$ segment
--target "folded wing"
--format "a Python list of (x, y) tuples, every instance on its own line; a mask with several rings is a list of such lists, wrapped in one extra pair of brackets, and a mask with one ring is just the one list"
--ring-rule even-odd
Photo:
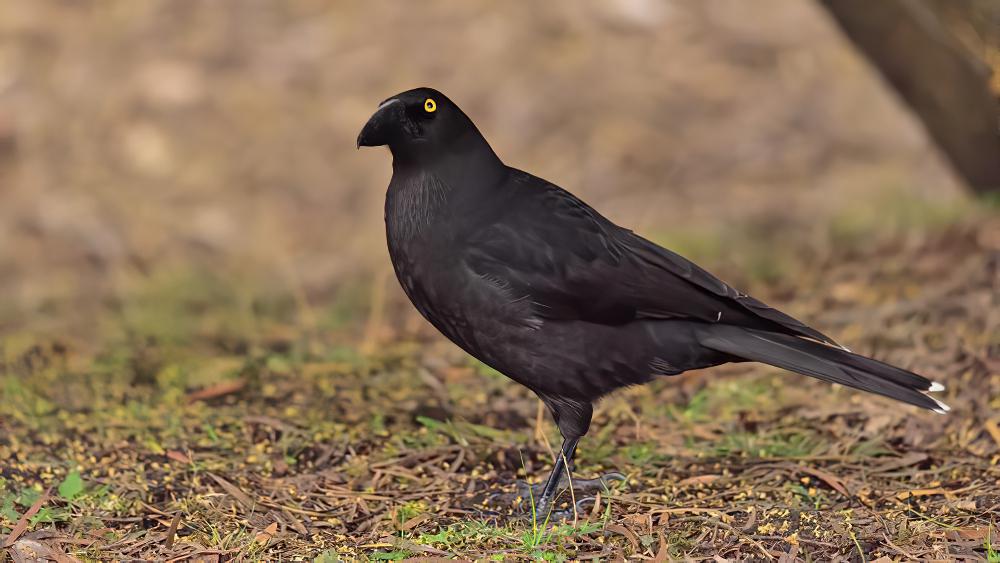
[(474, 273), (493, 282), (502, 281), (516, 298), (530, 300), (539, 317), (557, 320), (575, 320), (606, 324), (622, 324), (641, 318), (687, 319), (755, 328), (805, 337), (836, 346), (832, 339), (788, 315), (738, 291), (688, 260), (612, 223), (573, 195), (543, 180), (519, 172), (503, 220), (481, 227), (468, 243), (465, 262)]

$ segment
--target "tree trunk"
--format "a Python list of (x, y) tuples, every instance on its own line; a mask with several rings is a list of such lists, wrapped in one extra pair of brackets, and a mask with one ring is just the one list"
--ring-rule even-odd
[(979, 193), (1000, 192), (1000, 101), (990, 88), (991, 69), (971, 53), (945, 28), (928, 3), (920, 0), (820, 0), (851, 41), (881, 73), (924, 124), (928, 132), (972, 190)]

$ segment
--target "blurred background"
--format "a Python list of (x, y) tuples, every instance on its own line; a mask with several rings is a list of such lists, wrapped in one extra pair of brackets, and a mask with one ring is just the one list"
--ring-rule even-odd
[[(516, 3), (436, 1), (412, 4), (307, 0), (216, 2), (153, 0), (142, 2), (5, 2), (0, 7), (0, 322), (8, 328), (31, 324), (90, 330), (95, 312), (142, 294), (185, 292), (277, 310), (321, 324), (347, 309), (400, 299), (385, 252), (381, 205), (391, 171), (387, 150), (355, 151), (356, 134), (379, 101), (401, 90), (427, 84), (445, 92), (470, 114), (504, 160), (572, 190), (613, 219), (712, 266), (737, 283), (746, 275), (780, 278), (785, 255), (812, 256), (827, 246), (949, 220), (965, 212), (966, 191), (919, 121), (838, 28), (822, 4), (811, 0), (718, 0), (545, 2), (530, 9)], [(952, 25), (981, 60), (998, 64), (995, 11), (987, 0), (962, 2), (977, 16)], [(753, 247), (739, 257), (725, 249), (734, 240)]]

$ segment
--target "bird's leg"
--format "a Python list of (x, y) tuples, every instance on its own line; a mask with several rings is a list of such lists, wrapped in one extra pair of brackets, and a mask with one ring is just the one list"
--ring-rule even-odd
[[(540, 493), (536, 496), (537, 486), (531, 486), (527, 492), (535, 498), (535, 516), (544, 518), (550, 510), (565, 477), (574, 490), (588, 495), (607, 490), (609, 482), (615, 480), (624, 480), (624, 476), (616, 472), (607, 474), (596, 479), (584, 480), (572, 480), (571, 475), (573, 461), (579, 441), (588, 431), (593, 411), (592, 404), (566, 397), (556, 397), (539, 394), (539, 396), (550, 410), (563, 438), (563, 442), (555, 461), (554, 466)], [(579, 503), (587, 499), (573, 499)], [(522, 498), (529, 496), (523, 493)]]
[(621, 472), (613, 471), (592, 479), (577, 479), (572, 477), (574, 459), (577, 446), (580, 438), (565, 438), (555, 461), (553, 469), (543, 486), (536, 485), (529, 488), (529, 492), (535, 499), (535, 513), (538, 519), (543, 520), (547, 515), (561, 488), (565, 486), (571, 486), (575, 495), (586, 495), (572, 498), (578, 507), (585, 506), (588, 501), (592, 503), (597, 493), (606, 492), (610, 489), (613, 481), (625, 482), (626, 478)]
[(580, 439), (586, 434), (590, 424), (593, 410), (591, 403), (564, 397), (539, 394), (539, 396), (551, 412), (563, 438), (563, 442), (555, 461), (554, 466), (536, 503), (536, 515), (544, 514), (550, 509), (565, 473), (568, 481), (573, 457)]
[(571, 438), (564, 438), (560, 451), (556, 457), (553, 468), (547, 480), (540, 496), (535, 504), (536, 513), (541, 514), (548, 510), (557, 493), (560, 482), (565, 472), (568, 481), (570, 479), (570, 468), (566, 465), (571, 463), (576, 450), (580, 437), (573, 437)]

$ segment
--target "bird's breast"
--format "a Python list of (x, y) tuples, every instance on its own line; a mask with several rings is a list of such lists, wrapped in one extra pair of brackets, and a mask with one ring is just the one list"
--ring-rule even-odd
[(387, 194), (385, 208), (385, 218), (390, 245), (395, 241), (400, 243), (416, 237), (426, 238), (433, 235), (429, 230), (447, 227), (447, 206), (451, 189), (436, 175), (426, 172), (415, 172), (410, 174), (393, 175)]

